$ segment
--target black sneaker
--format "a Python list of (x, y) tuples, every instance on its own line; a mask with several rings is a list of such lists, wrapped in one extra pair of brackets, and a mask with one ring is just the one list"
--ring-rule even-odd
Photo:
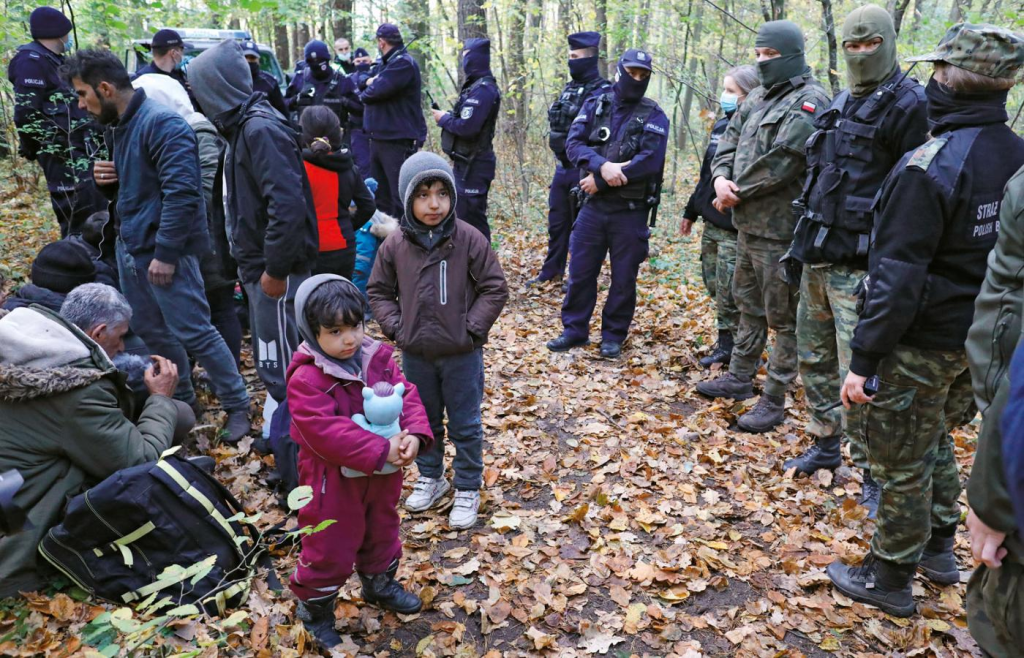
[(827, 569), (827, 575), (839, 591), (856, 601), (874, 606), (891, 615), (904, 618), (912, 616), (916, 610), (911, 584), (915, 565), (900, 565), (877, 559), (870, 552), (860, 567), (848, 566), (839, 561), (833, 562)]
[(229, 412), (223, 429), (225, 433), (223, 439), (226, 443), (235, 444), (252, 431), (252, 426), (247, 409)]
[(867, 518), (874, 520), (877, 516), (877, 512), (880, 499), (880, 486), (873, 479), (868, 471), (863, 471), (863, 478), (862, 493), (861, 497), (857, 502), (868, 509), (868, 513)]
[(379, 574), (358, 574), (362, 585), (362, 598), (368, 603), (375, 604), (383, 609), (403, 614), (412, 614), (417, 612), (422, 608), (422, 603), (418, 596), (405, 590), (395, 579), (398, 567), (398, 562), (396, 558), (391, 564), (386, 572)]
[(600, 346), (600, 356), (607, 359), (616, 359), (620, 357), (622, 349), (621, 344), (613, 341), (603, 341)]
[(546, 347), (553, 352), (565, 352), (577, 347), (585, 346), (589, 344), (589, 339), (585, 338), (570, 338), (564, 334), (547, 342)]

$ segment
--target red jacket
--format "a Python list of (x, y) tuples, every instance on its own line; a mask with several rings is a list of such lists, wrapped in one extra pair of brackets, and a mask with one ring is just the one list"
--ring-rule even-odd
[[(386, 438), (363, 429), (350, 418), (355, 414), (363, 412), (362, 388), (383, 381), (393, 384), (403, 383), (406, 389), (400, 427), (421, 438), (420, 451), (427, 449), (433, 440), (428, 418), (415, 386), (406, 380), (393, 359), (394, 348), (365, 337), (362, 347), (364, 380), (360, 380), (316, 354), (303, 343), (294, 355), (287, 372), (288, 405), (292, 417), (291, 436), (299, 444), (298, 471), (300, 483), (314, 487), (314, 502), (299, 511), (300, 525), (319, 522), (311, 518), (303, 519), (304, 515), (313, 516), (338, 519), (347, 506), (327, 493), (344, 489), (340, 469), (344, 466), (366, 473), (378, 470), (386, 463), (389, 446)], [(373, 478), (402, 477), (401, 470), (389, 475), (368, 477)]]

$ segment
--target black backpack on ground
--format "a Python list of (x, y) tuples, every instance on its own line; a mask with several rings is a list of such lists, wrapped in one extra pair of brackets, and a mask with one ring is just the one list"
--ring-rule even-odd
[(226, 609), (245, 603), (259, 553), (256, 532), (240, 520), (245, 511), (222, 484), (196, 464), (172, 454), (169, 450), (159, 460), (118, 471), (96, 486), (71, 500), (62, 523), (50, 530), (39, 545), (40, 555), (89, 594), (124, 605), (143, 601), (147, 605), (168, 597), (177, 605), (193, 604), (204, 607), (210, 615), (223, 615)]

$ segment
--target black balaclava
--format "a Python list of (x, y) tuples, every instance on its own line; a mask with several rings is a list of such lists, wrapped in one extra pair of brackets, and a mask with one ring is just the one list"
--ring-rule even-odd
[(613, 88), (617, 96), (626, 103), (634, 103), (638, 102), (643, 98), (650, 83), (650, 76), (642, 81), (634, 80), (629, 74), (621, 60), (617, 66), (618, 78), (614, 84)]
[(252, 75), (252, 79), (254, 83), (259, 79), (260, 67), (259, 62), (249, 62), (249, 68)]
[(774, 59), (757, 62), (758, 73), (761, 83), (767, 89), (793, 78), (801, 76), (808, 71), (804, 55), (804, 36), (799, 27), (791, 21), (782, 20), (768, 22), (762, 25), (758, 32), (754, 46), (761, 48), (772, 48), (780, 52), (781, 56)]
[(486, 76), (491, 76), (490, 63), (490, 40), (483, 38), (473, 38), (466, 40), (463, 50), (464, 54), (462, 58), (463, 69), (466, 75), (467, 81), (473, 81)]
[(932, 77), (926, 86), (925, 93), (928, 100), (927, 114), (931, 135), (936, 136), (958, 127), (1003, 123), (1009, 119), (1006, 109), (1008, 90), (980, 92), (973, 93), (956, 91)]
[(568, 65), (571, 77), (576, 82), (581, 83), (585, 83), (597, 78), (600, 75), (598, 67), (598, 56), (573, 59), (568, 60)]

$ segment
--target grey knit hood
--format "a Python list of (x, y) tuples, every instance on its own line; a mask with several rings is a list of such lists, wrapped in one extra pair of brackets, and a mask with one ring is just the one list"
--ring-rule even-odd
[(203, 52), (188, 63), (187, 77), (198, 101), (207, 117), (214, 119), (227, 112), (237, 108), (247, 101), (252, 94), (252, 75), (238, 43), (232, 40), (226, 40)]
[(297, 325), (300, 336), (313, 354), (315, 360), (334, 364), (350, 374), (359, 377), (362, 369), (362, 347), (358, 348), (352, 356), (346, 359), (340, 359), (330, 356), (320, 347), (317, 336), (306, 318), (305, 307), (310, 296), (320, 285), (332, 281), (341, 281), (352, 287), (360, 295), (362, 294), (351, 280), (336, 274), (325, 273), (311, 276), (300, 285), (296, 293), (294, 305)]
[[(419, 244), (429, 251), (454, 231), (457, 194), (453, 172), (448, 162), (436, 154), (424, 151), (420, 151), (408, 158), (401, 167), (399, 179), (399, 189), (403, 200), (404, 214), (401, 220), (402, 230)], [(444, 181), (449, 193), (451, 204), (448, 216), (437, 226), (430, 227), (416, 220), (413, 214), (413, 194), (423, 180), (437, 177)]]

